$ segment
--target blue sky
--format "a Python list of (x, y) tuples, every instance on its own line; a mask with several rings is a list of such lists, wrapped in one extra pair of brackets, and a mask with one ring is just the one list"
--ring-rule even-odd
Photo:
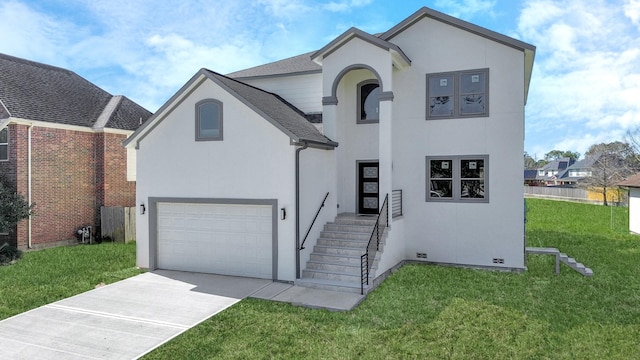
[(0, 52), (11, 55), (70, 69), (113, 94), (124, 94), (153, 112), (203, 66), (223, 74), (318, 49), (353, 25), (372, 34), (385, 31), (424, 5), (431, 8), (535, 45), (538, 49), (526, 111), (525, 151), (539, 158), (552, 149), (569, 150), (584, 153), (591, 144), (621, 140), (627, 130), (640, 126), (640, 0), (432, 0), (428, 1), (350, 0), (209, 0), (187, 1), (135, 0), (56, 0), (40, 1), (0, 0)]

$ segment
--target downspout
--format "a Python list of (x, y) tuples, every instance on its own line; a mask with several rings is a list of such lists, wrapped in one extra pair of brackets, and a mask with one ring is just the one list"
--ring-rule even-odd
[(295, 196), (296, 218), (296, 245), (295, 243), (296, 251), (296, 278), (299, 279), (300, 277), (300, 152), (308, 148), (308, 142), (302, 141), (302, 146), (296, 149), (295, 160), (295, 184), (296, 192)]
[[(33, 123), (31, 123), (28, 128), (28, 202), (30, 208), (32, 204), (32, 131)], [(28, 244), (27, 248), (30, 249), (32, 248), (32, 216), (30, 210), (28, 220)]]

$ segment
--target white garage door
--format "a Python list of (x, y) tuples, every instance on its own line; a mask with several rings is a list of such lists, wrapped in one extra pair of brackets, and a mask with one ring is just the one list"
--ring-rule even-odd
[(157, 208), (157, 267), (161, 269), (198, 272), (272, 279), (272, 205), (249, 205), (182, 203), (165, 203), (159, 202)]

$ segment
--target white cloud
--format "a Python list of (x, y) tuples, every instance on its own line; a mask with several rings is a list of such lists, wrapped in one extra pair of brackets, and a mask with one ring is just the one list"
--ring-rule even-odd
[(518, 27), (521, 37), (537, 46), (536, 59), (527, 108), (527, 138), (546, 138), (547, 144), (563, 150), (579, 150), (596, 142), (620, 140), (626, 129), (640, 124), (640, 60), (640, 35), (628, 19), (628, 12), (606, 1), (569, 0), (565, 1), (533, 0), (526, 3), (519, 18)]
[(370, 4), (373, 0), (351, 0), (349, 1), (331, 1), (323, 5), (322, 4), (322, 8), (331, 12), (347, 12), (353, 10), (351, 9), (362, 7)]
[(0, 2), (0, 33), (2, 37), (0, 51), (15, 56), (46, 62), (49, 64), (65, 67), (65, 55), (58, 50), (64, 48), (68, 45), (67, 33), (73, 33), (77, 30), (72, 24), (58, 21), (52, 17), (34, 10), (27, 6), (17, 1)]
[(478, 15), (487, 15), (494, 16), (494, 9), (497, 3), (497, 0), (437, 0), (435, 3), (435, 7), (442, 9), (448, 14), (452, 16), (464, 19), (468, 19)]
[(267, 11), (269, 13), (277, 18), (282, 18), (291, 19), (302, 15), (314, 9), (308, 5), (304, 1), (298, 0), (258, 0), (256, 4), (262, 5)]
[(628, 0), (624, 5), (624, 10), (625, 14), (636, 26), (640, 27), (640, 0)]

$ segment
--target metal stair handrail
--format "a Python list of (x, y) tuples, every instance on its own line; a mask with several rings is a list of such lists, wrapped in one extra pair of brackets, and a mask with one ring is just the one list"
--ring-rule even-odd
[(327, 192), (320, 206), (317, 211), (313, 220), (309, 227), (303, 240), (299, 248), (299, 250), (301, 250), (305, 249), (304, 244), (305, 243), (310, 232), (322, 209), (325, 205), (325, 202), (328, 196), (329, 196), (329, 192)]
[[(364, 284), (369, 285), (369, 276), (377, 251), (379, 251), (379, 246), (381, 238), (384, 234), (385, 229), (388, 225), (388, 199), (389, 195), (387, 193), (377, 218), (365, 252), (361, 257), (361, 295), (364, 295)], [(380, 230), (381, 226), (383, 230)], [(374, 249), (374, 244), (375, 246), (375, 252)]]

